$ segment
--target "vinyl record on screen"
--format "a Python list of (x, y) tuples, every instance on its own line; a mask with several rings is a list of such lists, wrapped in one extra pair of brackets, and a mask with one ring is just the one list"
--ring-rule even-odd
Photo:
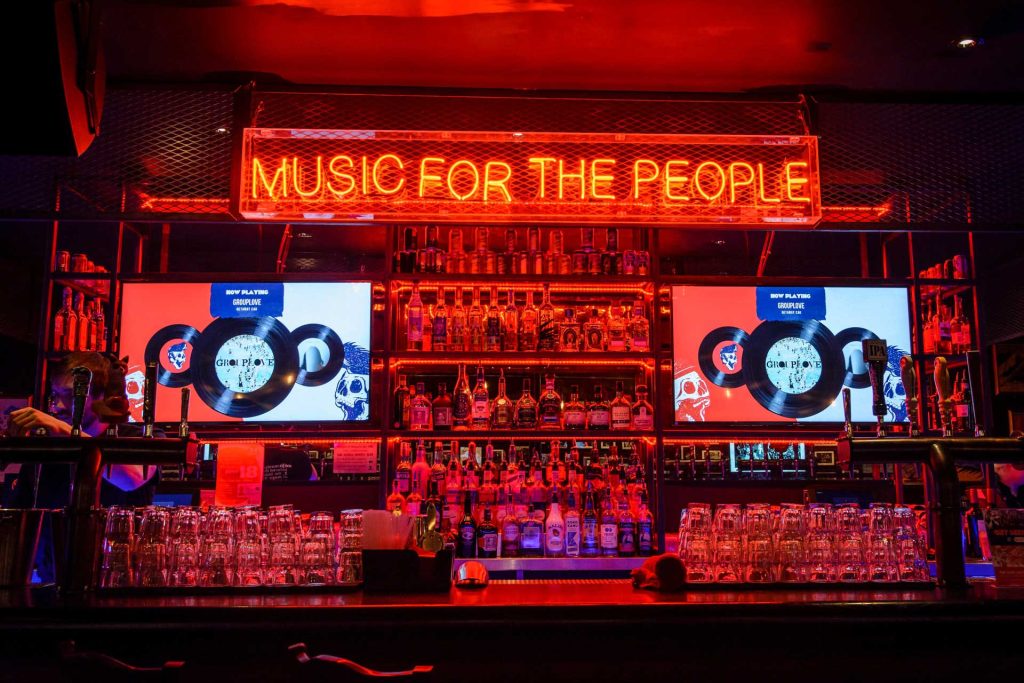
[(344, 363), (344, 345), (339, 335), (329, 327), (318, 324), (307, 324), (299, 327), (291, 333), (291, 338), (297, 349), (299, 360), (299, 367), (296, 384), (311, 387), (320, 386), (329, 382), (337, 376)]
[(298, 373), (298, 353), (289, 331), (283, 324), (273, 317), (256, 318), (220, 318), (215, 320), (204, 330), (193, 350), (192, 373), (194, 387), (201, 400), (216, 411), (227, 416), (244, 418), (260, 415), (279, 405), (291, 391)]
[(835, 335), (837, 347), (843, 355), (844, 375), (843, 385), (855, 389), (870, 387), (870, 379), (866, 364), (862, 372), (855, 372), (852, 367), (847, 367), (846, 358), (843, 349), (850, 343), (857, 342), (859, 347), (860, 342), (867, 339), (880, 339), (875, 333), (860, 327), (853, 327), (842, 330)]
[(192, 383), (192, 364), (190, 358), (186, 368), (173, 372), (167, 368), (169, 363), (173, 365), (172, 359), (162, 357), (163, 348), (169, 342), (179, 340), (192, 347), (192, 353), (194, 358), (195, 347), (201, 335), (193, 326), (180, 324), (171, 324), (160, 329), (151, 337), (145, 348), (144, 359), (146, 365), (153, 362), (157, 363), (158, 383), (171, 388), (178, 388), (187, 386)]
[(749, 392), (763, 407), (773, 413), (790, 418), (805, 418), (821, 412), (833, 402), (841, 389), (845, 371), (842, 354), (833, 334), (818, 321), (767, 321), (758, 326), (750, 335), (744, 350), (743, 373)]
[(713, 355), (718, 345), (724, 342), (731, 342), (736, 344), (745, 352), (747, 343), (749, 338), (746, 332), (735, 327), (723, 326), (713, 330), (704, 337), (698, 349), (698, 364), (705, 377), (715, 385), (725, 388), (736, 388), (744, 385), (743, 362), (732, 372), (726, 372), (715, 365)]

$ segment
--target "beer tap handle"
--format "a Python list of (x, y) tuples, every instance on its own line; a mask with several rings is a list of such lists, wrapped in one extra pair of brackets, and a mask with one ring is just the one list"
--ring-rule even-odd
[(844, 415), (844, 431), (847, 438), (853, 438), (851, 394), (851, 389), (845, 386), (842, 390), (842, 395)]
[(154, 435), (155, 412), (156, 404), (157, 374), (158, 367), (156, 361), (147, 363), (145, 380), (143, 406), (143, 436), (151, 439)]
[(190, 396), (190, 390), (187, 386), (181, 389), (181, 411), (179, 429), (179, 437), (184, 439), (188, 437), (189, 433), (188, 416)]
[(888, 346), (885, 339), (862, 339), (862, 351), (865, 362), (868, 368), (872, 392), (872, 414), (877, 418), (877, 436), (882, 438), (886, 435), (884, 419), (888, 412), (884, 391), (884, 378), (888, 361)]
[(934, 380), (938, 400), (940, 417), (942, 426), (943, 437), (952, 437), (951, 413), (952, 409), (952, 386), (946, 358), (941, 356), (935, 359)]
[(904, 355), (900, 361), (900, 373), (905, 395), (909, 421), (910, 423), (910, 436), (914, 437), (920, 435), (918, 407), (919, 403), (916, 373), (912, 357), (908, 355)]
[(92, 377), (92, 372), (88, 368), (81, 366), (77, 366), (72, 370), (73, 384), (72, 425), (71, 436), (81, 436), (81, 429), (86, 402), (90, 393)]

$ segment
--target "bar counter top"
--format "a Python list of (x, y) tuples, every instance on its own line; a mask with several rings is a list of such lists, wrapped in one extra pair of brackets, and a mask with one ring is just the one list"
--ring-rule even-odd
[(694, 587), (674, 594), (633, 588), (629, 580), (605, 579), (494, 581), (484, 588), (454, 588), (445, 593), (290, 592), (264, 591), (252, 594), (184, 592), (180, 594), (128, 595), (93, 594), (62, 599), (51, 589), (5, 590), (0, 593), (0, 629), (57, 624), (122, 621), (139, 623), (184, 621), (208, 623), (246, 622), (264, 618), (280, 623), (293, 619), (321, 621), (387, 621), (394, 618), (481, 620), (528, 621), (551, 619), (586, 621), (596, 619), (680, 621), (694, 619), (852, 618), (929, 619), (945, 617), (1024, 620), (1024, 588), (1000, 588), (990, 581), (975, 581), (969, 590), (875, 588), (824, 586), (820, 589)]
[[(487, 587), (428, 594), (309, 593), (232, 595), (86, 596), (61, 600), (51, 589), (0, 591), (0, 660), (21, 680), (47, 680), (63, 671), (75, 680), (106, 680), (112, 659), (150, 668), (171, 661), (185, 661), (180, 680), (251, 681), (334, 680), (356, 680), (324, 662), (302, 665), (289, 647), (304, 642), (310, 655), (327, 654), (351, 659), (381, 671), (399, 671), (418, 665), (435, 666), (433, 680), (522, 683), (526, 680), (585, 681), (736, 680), (820, 681), (911, 680), (1014, 680), (1024, 669), (1024, 589), (997, 588), (991, 581), (976, 582), (969, 590), (844, 588), (735, 590), (717, 587), (667, 594), (635, 589), (624, 579), (493, 581)], [(88, 660), (63, 657), (72, 640), (77, 651), (90, 653)]]

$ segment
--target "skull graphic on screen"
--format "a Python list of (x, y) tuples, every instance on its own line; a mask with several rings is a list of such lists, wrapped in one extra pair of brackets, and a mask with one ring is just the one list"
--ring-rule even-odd
[(738, 359), (737, 344), (730, 344), (722, 347), (720, 351), (720, 358), (723, 366), (729, 370), (732, 371), (736, 369)]
[(167, 353), (169, 363), (177, 370), (181, 370), (186, 362), (186, 343), (182, 341), (169, 347)]
[(369, 355), (367, 351), (358, 345), (348, 342), (345, 345), (345, 360), (335, 390), (335, 404), (340, 410), (342, 414), (342, 420), (367, 420), (369, 416)]
[(145, 376), (141, 365), (132, 365), (125, 377), (126, 397), (129, 404), (129, 421), (140, 421), (143, 408), (144, 398)]
[(710, 403), (710, 393), (707, 385), (692, 366), (684, 369), (683, 373), (676, 378), (676, 394), (675, 401), (677, 422), (696, 422), (705, 420), (705, 412)]
[(900, 373), (900, 359), (907, 353), (895, 346), (889, 346), (887, 365), (883, 382), (883, 392), (888, 411), (888, 419), (894, 422), (904, 422), (908, 420), (908, 411), (906, 401), (906, 391), (903, 385)]

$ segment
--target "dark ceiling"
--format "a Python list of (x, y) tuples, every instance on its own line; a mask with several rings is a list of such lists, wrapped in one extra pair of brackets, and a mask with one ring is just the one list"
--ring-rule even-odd
[[(176, 82), (207, 81), (279, 80), (297, 84), (705, 92), (738, 92), (769, 89), (812, 91), (843, 89), (860, 91), (1002, 93), (1024, 91), (1024, 3), (1017, 1), (785, 0), (255, 0), (119, 0), (106, 5), (105, 43), (110, 81)], [(985, 43), (973, 49), (956, 48), (955, 41), (965, 36), (980, 37)]]

